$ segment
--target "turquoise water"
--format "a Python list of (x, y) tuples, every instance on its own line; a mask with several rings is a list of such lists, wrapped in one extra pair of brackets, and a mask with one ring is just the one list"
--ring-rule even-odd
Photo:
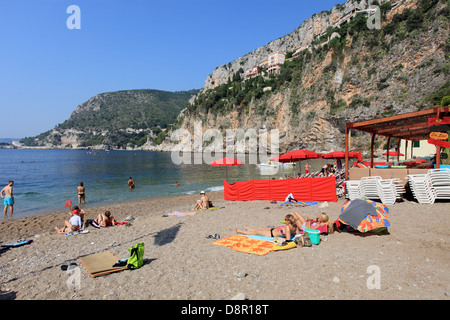
[[(86, 207), (126, 201), (186, 194), (196, 194), (203, 190), (208, 191), (223, 190), (223, 183), (227, 170), (230, 183), (239, 180), (266, 179), (274, 177), (278, 178), (283, 175), (280, 169), (278, 173), (262, 171), (253, 164), (225, 168), (221, 167), (213, 167), (207, 164), (185, 164), (177, 165), (172, 162), (170, 153), (166, 152), (134, 151), (108, 151), (62, 150), (11, 149), (0, 149), (0, 187), (2, 188), (11, 180), (15, 180), (14, 189), (15, 202), (14, 209), (14, 217), (25, 217), (65, 209), (64, 205), (66, 200), (71, 200), (73, 205), (77, 204), (77, 187), (81, 181), (86, 188)], [(135, 180), (136, 188), (132, 191), (128, 190), (127, 182), (130, 176)], [(314, 169), (320, 168), (322, 160), (310, 161)], [(180, 186), (173, 185), (179, 180)], [(293, 175), (292, 170), (285, 173)], [(2, 213), (0, 219), (4, 218)]]

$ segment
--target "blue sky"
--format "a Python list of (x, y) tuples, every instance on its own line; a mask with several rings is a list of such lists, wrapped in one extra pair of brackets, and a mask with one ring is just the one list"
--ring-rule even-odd
[[(77, 106), (96, 94), (112, 91), (132, 89), (154, 89), (170, 91), (197, 89), (203, 87), (205, 78), (218, 66), (227, 63), (293, 31), (307, 18), (323, 10), (329, 10), (335, 5), (346, 1), (326, 0), (275, 0), (173, 0), (169, 1), (133, 0), (0, 0), (0, 138), (18, 138), (34, 136), (51, 129), (68, 119)], [(66, 12), (70, 4), (80, 7), (81, 29), (68, 29), (66, 22), (72, 14)]]

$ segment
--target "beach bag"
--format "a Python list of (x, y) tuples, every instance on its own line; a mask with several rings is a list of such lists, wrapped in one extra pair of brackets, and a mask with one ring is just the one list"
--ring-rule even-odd
[(128, 269), (136, 269), (140, 268), (143, 264), (144, 248), (144, 243), (139, 243), (127, 249), (130, 253), (130, 256), (127, 261), (127, 265), (126, 265)]
[(308, 234), (308, 232), (304, 232), (303, 235), (295, 237), (294, 241), (298, 246), (303, 247), (312, 247), (312, 244)]

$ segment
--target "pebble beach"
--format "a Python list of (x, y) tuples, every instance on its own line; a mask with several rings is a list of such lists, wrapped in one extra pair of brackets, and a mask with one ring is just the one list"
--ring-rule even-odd
[[(446, 201), (425, 206), (412, 200), (404, 200), (389, 207), (391, 226), (386, 234), (334, 233), (323, 236), (319, 245), (271, 252), (263, 256), (239, 252), (229, 248), (212, 244), (215, 240), (207, 236), (218, 234), (222, 239), (235, 234), (235, 228), (277, 226), (289, 211), (297, 211), (306, 216), (313, 217), (322, 212), (327, 212), (333, 221), (338, 218), (344, 198), (339, 198), (337, 203), (321, 203), (307, 207), (284, 207), (281, 202), (257, 201), (241, 202), (224, 200), (223, 191), (207, 193), (215, 206), (224, 206), (220, 210), (201, 211), (189, 216), (166, 216), (173, 211), (191, 212), (199, 195), (187, 195), (122, 203), (95, 207), (85, 206), (86, 219), (93, 219), (108, 209), (118, 222), (127, 219), (131, 224), (98, 229), (88, 225), (88, 233), (71, 236), (55, 233), (54, 226), (62, 227), (69, 216), (69, 211), (54, 212), (25, 218), (7, 218), (0, 221), (0, 243), (9, 243), (21, 238), (33, 240), (31, 244), (13, 248), (0, 248), (0, 300), (229, 300), (234, 299), (257, 300), (351, 300), (355, 299), (408, 300), (427, 299), (447, 301), (450, 297), (450, 276), (448, 272), (450, 260), (449, 235), (450, 218)], [(118, 259), (129, 258), (128, 248), (138, 243), (145, 244), (144, 265), (137, 270), (126, 270), (94, 278), (90, 276), (78, 257), (110, 250)], [(74, 272), (64, 271), (61, 266), (71, 266), (79, 276), (77, 286), (70, 285), (69, 279)]]

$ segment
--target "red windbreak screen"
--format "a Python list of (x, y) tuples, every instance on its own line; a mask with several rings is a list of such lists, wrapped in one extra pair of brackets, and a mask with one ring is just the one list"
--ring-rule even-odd
[(257, 200), (284, 201), (290, 192), (296, 200), (306, 202), (337, 202), (335, 177), (324, 177), (322, 178), (283, 179), (281, 180), (262, 180), (240, 181), (230, 184), (224, 180), (224, 200), (243, 201)]

